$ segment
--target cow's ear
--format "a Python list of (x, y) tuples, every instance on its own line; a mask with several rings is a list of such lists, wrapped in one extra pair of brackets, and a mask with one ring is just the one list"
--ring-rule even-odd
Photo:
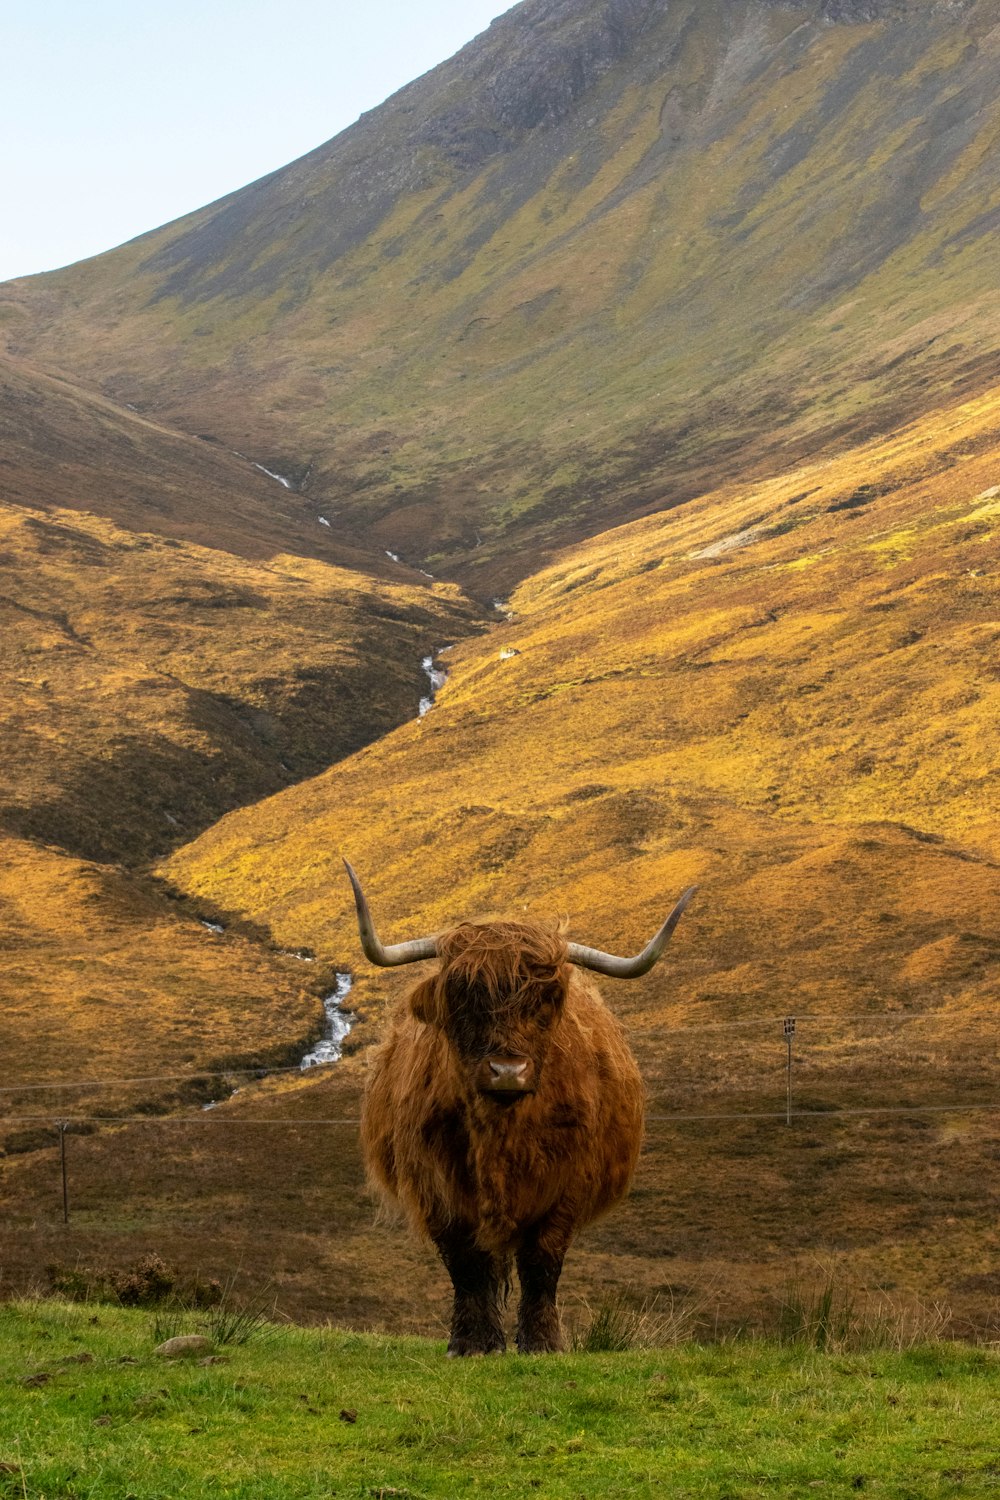
[(425, 1024), (439, 1026), (443, 1024), (443, 1017), (440, 988), (437, 975), (433, 975), (417, 985), (410, 997), (410, 1009), (416, 1019)]

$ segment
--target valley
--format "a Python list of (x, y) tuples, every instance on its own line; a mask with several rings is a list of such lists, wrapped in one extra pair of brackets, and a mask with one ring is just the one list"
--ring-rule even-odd
[[(362, 874), (382, 934), (391, 942), (490, 914), (566, 917), (572, 938), (622, 953), (640, 949), (685, 885), (700, 888), (661, 965), (642, 981), (601, 988), (625, 1024), (649, 1090), (648, 1136), (633, 1196), (570, 1253), (565, 1292), (581, 1302), (612, 1286), (675, 1299), (710, 1329), (750, 1326), (790, 1283), (828, 1274), (913, 1312), (948, 1307), (952, 1332), (995, 1339), (1000, 1237), (997, 1230), (1000, 706), (1000, 366), (995, 275), (998, 5), (526, 0), (457, 56), (297, 164), (92, 262), (0, 287), (0, 597), (5, 774), (0, 799), (3, 1290), (35, 1286), (47, 1264), (124, 1265), (151, 1248), (191, 1275), (240, 1272), (296, 1318), (436, 1334), (446, 1302), (433, 1257), (376, 1214), (363, 1185), (356, 1125), (368, 1051), (413, 975), (372, 969), (361, 957), (343, 856)], [(339, 1061), (298, 1073), (343, 973), (354, 1020)], [(70, 1120), (71, 1223), (62, 1224), (56, 1120)], [(787, 1125), (785, 1018), (797, 1018)]]

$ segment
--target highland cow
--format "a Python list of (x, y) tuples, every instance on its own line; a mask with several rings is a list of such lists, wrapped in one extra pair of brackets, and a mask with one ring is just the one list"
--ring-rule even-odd
[(640, 1148), (643, 1128), (643, 1085), (624, 1035), (583, 968), (620, 978), (638, 977), (653, 967), (694, 891), (686, 891), (659, 932), (636, 958), (621, 958), (566, 941), (559, 931), (531, 922), (464, 923), (439, 936), (384, 947), (376, 933), (360, 883), (349, 865), (364, 953), (383, 967), (436, 958), (439, 966), (408, 992), (371, 1064), (362, 1113), (362, 1145), (370, 1177), (382, 1194), (402, 1207), (414, 1229), (434, 1243), (455, 1288), (448, 1355), (500, 1353), (506, 1346), (503, 1317), (513, 1257), (521, 1288), (515, 1341), (521, 1353), (555, 1351), (562, 1347), (556, 1288), (573, 1233), (611, 1208), (627, 1193)]

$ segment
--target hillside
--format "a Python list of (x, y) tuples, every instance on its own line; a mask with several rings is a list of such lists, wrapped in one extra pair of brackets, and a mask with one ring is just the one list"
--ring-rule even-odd
[(950, 396), (987, 389), (1000, 371), (1000, 307), (995, 280), (998, 4), (985, 0), (524, 0), (460, 53), (297, 163), (105, 256), (0, 290), (0, 324), (9, 349), (97, 384), (115, 399), (300, 478), (311, 504), (385, 547), (472, 582), (482, 597), (505, 589), (548, 547), (716, 488), (722, 480), (776, 472), (799, 459), (893, 427)]
[[(0, 371), (0, 598), (2, 718), (0, 1046), (6, 1062), (4, 1107), (30, 1111), (42, 1097), (10, 1088), (60, 1077), (149, 1078), (152, 1084), (90, 1093), (87, 1107), (113, 1109), (218, 1091), (218, 1084), (159, 1085), (155, 1075), (298, 1058), (324, 1024), (320, 993), (329, 978), (234, 933), (219, 941), (198, 920), (204, 914), (170, 901), (144, 871), (150, 860), (213, 823), (223, 812), (312, 774), (414, 714), (427, 685), (420, 659), (441, 642), (478, 627), (478, 617), (453, 586), (433, 584), (384, 557), (346, 547), (291, 494), (244, 462), (39, 372), (6, 363)], [(3, 1125), (0, 1136), (8, 1145), (34, 1141), (39, 1132)]]
[[(413, 936), (464, 916), (497, 912), (567, 913), (577, 940), (635, 952), (685, 884), (702, 887), (663, 964), (641, 983), (611, 987), (647, 1077), (654, 1120), (637, 1190), (624, 1213), (587, 1236), (580, 1275), (661, 1286), (667, 1254), (671, 1285), (718, 1288), (732, 1310), (825, 1251), (873, 1286), (886, 1282), (954, 1304), (976, 1323), (995, 1294), (996, 1206), (990, 1163), (998, 1148), (996, 1117), (967, 1106), (995, 1106), (1000, 899), (996, 806), (998, 572), (997, 397), (945, 410), (885, 441), (748, 488), (732, 487), (572, 550), (513, 594), (511, 621), (448, 656), (453, 672), (433, 711), (313, 780), (227, 818), (167, 861), (165, 873), (193, 897), (264, 925), (275, 941), (342, 955), (356, 939), (341, 853), (361, 870), (386, 938)], [(373, 971), (358, 959), (358, 1042), (377, 1033), (382, 1008), (408, 977)], [(726, 1120), (728, 1115), (781, 1116), (785, 1085), (781, 1017), (799, 1015), (794, 1094), (804, 1114), (791, 1134), (776, 1118)], [(293, 1109), (342, 1114), (352, 1114), (350, 1076), (300, 1092)], [(417, 1290), (397, 1277), (391, 1295), (402, 1309)], [(722, 1118), (684, 1125), (684, 1115)]]
[(239, 454), (163, 425), (64, 378), (52, 376), (18, 360), (0, 359), (0, 436), (2, 455), (0, 498), (6, 503), (51, 509), (62, 507), (107, 517), (123, 528), (189, 541), (260, 561), (278, 551), (292, 551), (348, 566), (360, 564), (386, 572), (384, 555), (375, 555), (370, 547), (349, 545), (333, 528), (321, 525), (313, 508)]
[(89, 514), (0, 505), (0, 609), (7, 647), (0, 675), (0, 700), (7, 704), (0, 824), (91, 858), (135, 863), (175, 845), (228, 810), (317, 771), (414, 714), (426, 682), (420, 659), (437, 644), (472, 627), (476, 617), (454, 587), (395, 584), (299, 556), (278, 553), (264, 562), (120, 528)]

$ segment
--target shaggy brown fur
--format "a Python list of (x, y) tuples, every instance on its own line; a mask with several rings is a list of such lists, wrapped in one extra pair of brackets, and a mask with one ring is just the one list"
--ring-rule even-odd
[[(621, 1030), (589, 977), (569, 964), (562, 934), (532, 923), (463, 924), (439, 940), (440, 968), (417, 983), (393, 1018), (372, 1063), (363, 1109), (362, 1142), (371, 1178), (384, 1194), (401, 1205), (416, 1230), (434, 1241), (453, 1281), (456, 1296), (449, 1353), (485, 1353), (505, 1348), (502, 1315), (512, 1256), (516, 1258), (521, 1290), (516, 1343), (523, 1352), (561, 1348), (556, 1289), (567, 1247), (576, 1229), (603, 1214), (626, 1194), (639, 1151), (643, 1124), (643, 1090), (636, 1065)], [(503, 1093), (491, 1092), (491, 1060), (524, 1068), (525, 1089)]]

